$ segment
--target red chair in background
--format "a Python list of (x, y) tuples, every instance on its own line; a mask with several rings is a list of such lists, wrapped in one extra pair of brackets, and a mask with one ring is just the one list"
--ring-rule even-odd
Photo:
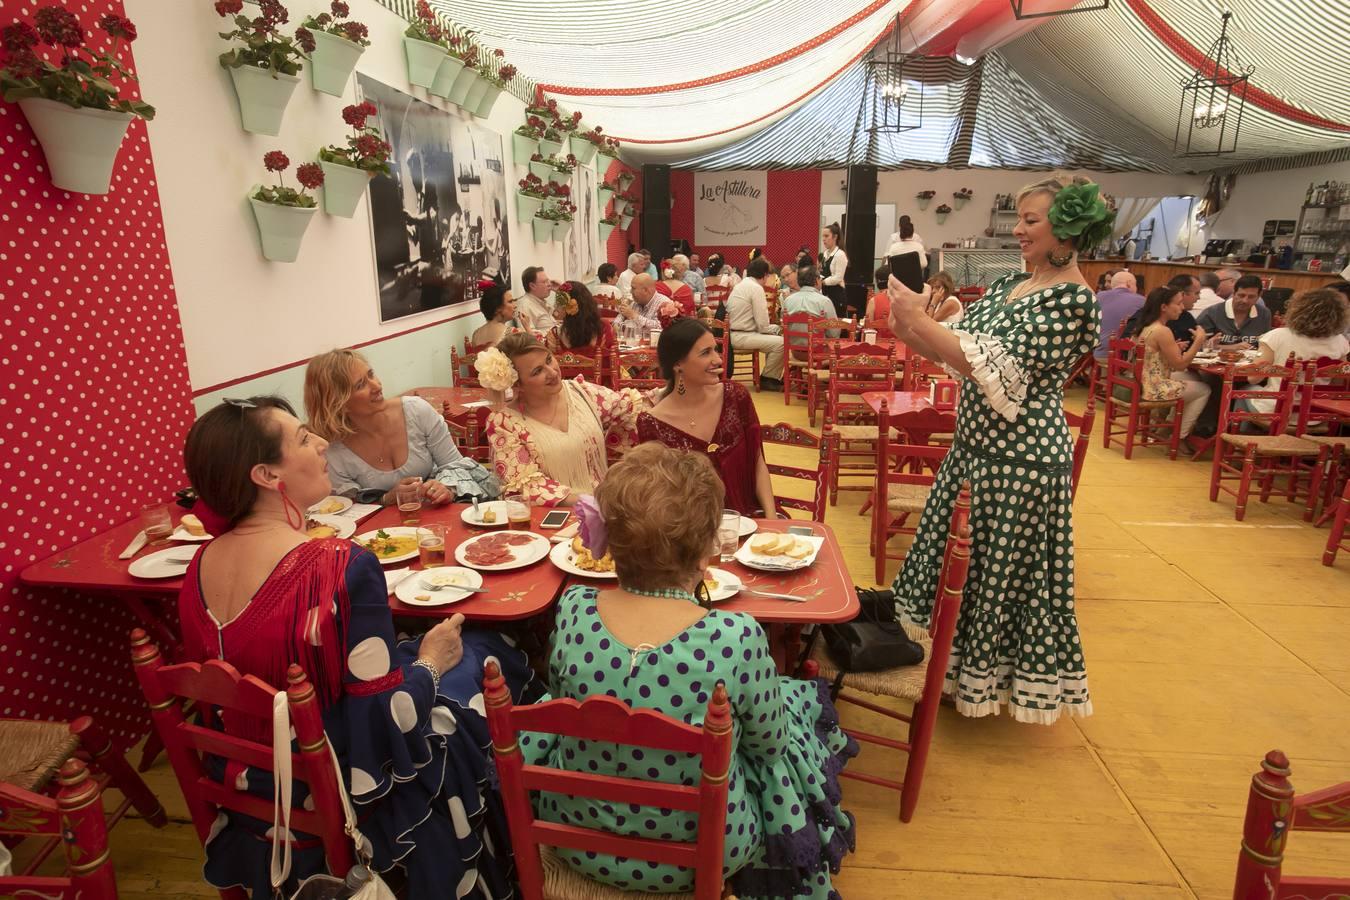
[[(1252, 777), (1234, 886), (1234, 900), (1333, 900), (1350, 896), (1350, 877), (1289, 876), (1282, 873), (1282, 866), (1286, 842), (1291, 831), (1312, 832), (1350, 833), (1350, 781), (1298, 796), (1289, 779), (1291, 769), (1287, 757), (1279, 749), (1266, 753), (1261, 770)], [(1350, 853), (1340, 859), (1350, 859)]]
[(1350, 544), (1344, 538), (1347, 528), (1347, 521), (1350, 517), (1350, 480), (1347, 480), (1342, 493), (1334, 502), (1334, 506), (1331, 512), (1331, 527), (1322, 561), (1325, 566), (1333, 566), (1340, 550), (1350, 551)]
[[(875, 562), (875, 582), (883, 584), (887, 559), (905, 559), (906, 553), (891, 554), (886, 548), (891, 537), (901, 534), (914, 535), (917, 526), (908, 524), (913, 516), (916, 523), (926, 504), (939, 467), (949, 451), (948, 446), (907, 444), (891, 437), (891, 432), (902, 428), (901, 418), (890, 415), (887, 403), (882, 403), (877, 418), (876, 483), (869, 502), (872, 516), (869, 543)], [(884, 498), (883, 502), (877, 502), (877, 497)]]
[[(255, 677), (240, 674), (233, 666), (221, 661), (166, 665), (158, 649), (139, 627), (131, 633), (132, 663), (201, 842), (206, 844), (219, 809), (230, 809), (270, 822), (274, 816), (273, 802), (252, 794), (237, 791), (210, 778), (203, 762), (210, 754), (260, 770), (273, 772), (273, 747), (206, 726), (220, 712), (272, 722), (274, 689)], [(354, 862), (353, 844), (345, 831), (345, 818), (335, 779), (341, 776), (334, 766), (314, 689), (299, 666), (292, 665), (288, 673), (287, 697), (299, 751), (293, 758), (294, 776), (309, 786), (315, 809), (292, 808), (292, 830), (317, 835), (323, 846), (330, 873), (347, 873)], [(184, 701), (192, 701), (209, 721), (199, 726), (183, 716)], [(247, 900), (247, 892), (237, 887), (219, 891), (225, 900)]]
[[(720, 340), (723, 363), (723, 381), (745, 381), (744, 377), (737, 377), (737, 352), (731, 343), (731, 330), (726, 324), (722, 322), (722, 334)], [(741, 357), (749, 357), (749, 383), (753, 385), (755, 391), (759, 392), (760, 378), (760, 358), (758, 352), (750, 350), (740, 350)], [(740, 372), (744, 375), (746, 370), (741, 367)]]
[[(1107, 360), (1107, 381), (1103, 438), (1103, 449), (1109, 449), (1114, 442), (1122, 445), (1124, 458), (1130, 460), (1135, 447), (1166, 445), (1170, 459), (1176, 460), (1180, 441), (1180, 424), (1184, 403), (1182, 399), (1149, 401), (1143, 398), (1143, 348), (1132, 340), (1112, 339)], [(1154, 419), (1154, 413), (1160, 413), (1164, 418)]]
[[(1350, 473), (1350, 420), (1345, 413), (1319, 407), (1317, 403), (1327, 401), (1343, 403), (1350, 402), (1350, 362), (1314, 360), (1305, 363), (1304, 381), (1298, 398), (1298, 414), (1295, 435), (1311, 443), (1328, 448), (1329, 454), (1322, 463), (1322, 489), (1319, 496), (1310, 492), (1304, 516), (1305, 521), (1313, 521), (1319, 500), (1328, 516)], [(1331, 434), (1330, 429), (1338, 429), (1341, 433)]]
[(481, 387), (477, 371), (473, 365), (477, 355), (476, 352), (467, 352), (461, 355), (452, 345), (451, 352), (451, 381), (453, 385), (469, 387)]
[[(816, 317), (810, 322), (808, 332), (807, 399), (809, 424), (814, 427), (822, 393), (829, 380), (829, 348), (840, 341), (852, 341), (860, 336), (857, 319), (825, 318)], [(828, 331), (837, 331), (837, 337), (829, 337)]]
[[(783, 385), (785, 405), (790, 406), (793, 397), (805, 400), (809, 395), (809, 385), (812, 374), (810, 363), (810, 328), (812, 321), (819, 317), (807, 312), (785, 314), (781, 322), (784, 345), (784, 370)], [(790, 343), (794, 339), (798, 341), (797, 345)]]
[(613, 387), (617, 390), (631, 388), (645, 391), (653, 388), (664, 387), (666, 382), (660, 371), (659, 361), (656, 349), (651, 347), (642, 347), (624, 352), (616, 346), (612, 349), (609, 368)]
[[(687, 725), (651, 710), (633, 709), (613, 697), (595, 696), (583, 702), (562, 698), (534, 705), (514, 706), (497, 664), (490, 660), (485, 667), (484, 692), (490, 734), (523, 900), (636, 897), (649, 895), (625, 893), (592, 881), (568, 867), (551, 850), (554, 846), (687, 867), (695, 871), (695, 900), (718, 900), (721, 896), (728, 774), (733, 743), (732, 716), (725, 689), (720, 683), (713, 692), (702, 728)], [(519, 732), (533, 732), (650, 748), (665, 753), (699, 754), (702, 776), (697, 787), (615, 776), (604, 776), (526, 764), (519, 749)], [(596, 829), (536, 820), (531, 790), (697, 813), (697, 838), (695, 843), (620, 836)]]
[(795, 427), (784, 421), (773, 425), (760, 425), (761, 443), (819, 450), (819, 462), (814, 470), (765, 461), (771, 475), (800, 479), (813, 483), (814, 487), (813, 499), (809, 501), (775, 494), (775, 501), (780, 509), (805, 511), (811, 521), (825, 521), (827, 489), (830, 482), (829, 469), (835, 437), (828, 426), (820, 437), (808, 430)]
[[(43, 839), (47, 844), (18, 874), (0, 876), (0, 896), (26, 895), (67, 900), (115, 900), (118, 896), (113, 865), (110, 859), (100, 786), (80, 759), (70, 758), (60, 768), (54, 797), (43, 791), (25, 791), (7, 782), (0, 782), (0, 834), (20, 840)], [(58, 844), (63, 846), (67, 863), (67, 874), (61, 877), (32, 875)], [(159, 826), (164, 823), (161, 809)]]
[[(905, 624), (906, 635), (924, 646), (924, 660), (919, 665), (867, 673), (846, 673), (836, 667), (816, 628), (809, 649), (812, 657), (802, 666), (807, 677), (821, 676), (832, 682), (834, 699), (855, 705), (907, 724), (903, 741), (848, 728), (844, 729), (855, 739), (904, 751), (909, 755), (901, 782), (848, 769), (841, 776), (901, 791), (900, 820), (909, 823), (917, 805), (950, 656), (969, 564), (971, 533), (969, 525), (970, 484), (963, 484), (954, 509), (928, 630)], [(914, 707), (908, 716), (844, 692), (844, 688), (911, 701)]]
[(590, 383), (600, 385), (608, 385), (604, 356), (597, 352), (596, 346), (565, 349), (560, 347), (554, 355), (555, 360), (559, 367), (561, 378), (570, 379), (582, 376)]
[(1072, 496), (1076, 499), (1076, 491), (1079, 483), (1089, 447), (1091, 433), (1094, 423), (1096, 398), (1090, 391), (1087, 402), (1079, 424), (1079, 429), (1074, 448), (1071, 481)]
[[(877, 433), (876, 428), (877, 417), (869, 405), (861, 399), (861, 394), (872, 391), (893, 392), (895, 388), (895, 345), (889, 344), (857, 344), (843, 347), (830, 345), (828, 399), (824, 412), (824, 424), (837, 436), (830, 465), (830, 504), (836, 504), (839, 490), (873, 491), (875, 476)], [(845, 476), (868, 479), (865, 484), (841, 484), (841, 479)]]

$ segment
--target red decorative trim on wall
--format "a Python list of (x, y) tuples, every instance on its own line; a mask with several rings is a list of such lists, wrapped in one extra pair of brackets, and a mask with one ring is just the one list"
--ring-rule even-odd
[(689, 81), (658, 86), (622, 88), (600, 88), (546, 84), (540, 85), (541, 90), (569, 96), (640, 96), (691, 89), (719, 83), (774, 67), (821, 45), (889, 4), (892, 0), (875, 0), (871, 4), (824, 32), (802, 43), (761, 61), (726, 72)]
[[(1168, 25), (1162, 17), (1144, 0), (1125, 0), (1144, 25), (1166, 46), (1191, 68), (1213, 67), (1213, 61), (1208, 59), (1205, 54)], [(1350, 124), (1327, 119), (1293, 106), (1280, 98), (1249, 83), (1245, 94), (1246, 99), (1267, 112), (1302, 124), (1334, 131), (1350, 132)], [(1220, 67), (1218, 74), (1222, 77), (1232, 74)]]

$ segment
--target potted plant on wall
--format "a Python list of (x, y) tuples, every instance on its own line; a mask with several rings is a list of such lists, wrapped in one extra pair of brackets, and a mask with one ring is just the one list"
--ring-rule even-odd
[(556, 170), (552, 161), (557, 157), (546, 157), (539, 153), (535, 153), (530, 157), (529, 168), (531, 174), (538, 177), (539, 179), (547, 181)]
[(916, 194), (916, 202), (919, 209), (924, 211), (928, 207), (932, 198), (936, 196), (936, 190), (925, 190)]
[(274, 150), (263, 155), (265, 169), (277, 173), (278, 183), (276, 187), (256, 185), (249, 196), (261, 238), (263, 254), (266, 259), (283, 262), (295, 262), (304, 233), (317, 209), (315, 199), (306, 192), (324, 184), (324, 172), (318, 163), (304, 163), (297, 168), (296, 176), (302, 188), (298, 191), (286, 186), (282, 174), (289, 166), (289, 159), (282, 151)]
[[(598, 150), (598, 146), (603, 144), (604, 139), (601, 133), (602, 128), (598, 126), (588, 131), (582, 132), (578, 131), (569, 134), (569, 147), (572, 154), (583, 164), (590, 164), (595, 157)], [(581, 113), (576, 113), (578, 121)]]
[(602, 143), (598, 145), (597, 149), (599, 154), (613, 161), (618, 159), (618, 155), (620, 143), (617, 139), (611, 138), (605, 138)]
[[(132, 118), (154, 119), (155, 109), (141, 100), (122, 99), (111, 79), (119, 77), (134, 82), (137, 78), (116, 59), (123, 40), (130, 44), (138, 35), (133, 22), (110, 12), (99, 19), (96, 26), (111, 38), (110, 52), (96, 53), (85, 45), (85, 34), (76, 16), (60, 6), (50, 5), (39, 9), (34, 18), (37, 27), (19, 21), (0, 29), (0, 38), (9, 55), (0, 73), (0, 90), (5, 100), (18, 103), (43, 150), (53, 185), (64, 190), (89, 194), (107, 194), (117, 154)], [(35, 49), (41, 43), (60, 49), (63, 58), (59, 67), (37, 56)]]
[(536, 116), (531, 115), (526, 118), (525, 123), (517, 128), (512, 134), (512, 143), (513, 159), (519, 164), (529, 161), (533, 155), (539, 152), (539, 140), (542, 136), (544, 128), (544, 122)]
[(944, 203), (938, 206), (935, 211), (936, 220), (938, 224), (943, 224), (952, 210), (953, 208)]
[(575, 156), (569, 154), (566, 158), (552, 157), (548, 160), (553, 167), (554, 171), (548, 175), (549, 181), (555, 184), (566, 186), (570, 181), (573, 173), (579, 164)]
[(342, 112), (343, 119), (352, 129), (352, 133), (347, 139), (347, 146), (328, 145), (319, 151), (320, 164), (324, 175), (324, 199), (325, 211), (330, 214), (349, 218), (353, 216), (360, 199), (364, 195), (369, 181), (377, 173), (389, 174), (391, 170), (387, 162), (392, 152), (390, 144), (383, 139), (379, 130), (367, 124), (368, 118), (379, 112), (373, 103), (365, 100), (362, 104), (346, 106)]
[(599, 204), (600, 208), (603, 210), (609, 202), (619, 193), (618, 185), (603, 179), (597, 189)]
[(463, 61), (458, 54), (458, 48), (462, 39), (458, 36), (445, 32), (444, 39), (446, 54), (440, 63), (432, 85), (428, 88), (429, 92), (444, 99), (450, 99), (456, 81), (464, 66)]
[(312, 86), (315, 90), (334, 96), (341, 97), (361, 55), (370, 43), (367, 26), (359, 22), (347, 19), (349, 12), (348, 4), (342, 0), (331, 0), (330, 12), (307, 16), (295, 34), (302, 47), (312, 42), (310, 65)]
[[(486, 85), (482, 98), (473, 109), (473, 114), (480, 118), (488, 118), (500, 95), (517, 73), (516, 67), (508, 63), (499, 66), (495, 73), (483, 72), (481, 76)], [(500, 56), (501, 50), (495, 51)]]
[(540, 152), (546, 156), (556, 155), (562, 152), (562, 142), (564, 137), (558, 128), (556, 119), (552, 119), (546, 124), (540, 140)]
[(480, 81), (478, 71), (479, 61), (478, 57), (479, 49), (467, 34), (464, 38), (456, 37), (451, 38), (451, 54), (457, 56), (462, 65), (445, 98), (450, 102), (464, 108), (470, 93)]
[(537, 212), (533, 221), (536, 243), (548, 240), (561, 240), (572, 227), (576, 206), (562, 195), (557, 195)]
[(234, 30), (220, 33), (222, 39), (239, 41), (239, 46), (219, 56), (220, 65), (229, 71), (238, 97), (242, 127), (251, 134), (278, 135), (286, 106), (299, 80), (298, 75), (304, 55), (301, 45), (277, 28), (288, 20), (288, 12), (278, 0), (259, 0), (259, 16), (251, 18), (241, 13), (243, 0), (216, 0), (214, 8), (221, 17), (233, 16)]
[(973, 191), (968, 188), (962, 188), (953, 193), (955, 208), (959, 211), (973, 196)]
[(426, 0), (417, 0), (415, 16), (404, 33), (403, 41), (407, 63), (409, 82), (414, 85), (430, 89), (436, 78), (441, 65), (448, 55), (445, 43), (445, 32)]
[(617, 195), (615, 211), (630, 216), (635, 212), (639, 199), (636, 193), (627, 190)]
[(533, 218), (543, 204), (550, 196), (550, 185), (531, 172), (518, 182), (517, 201), (518, 220), (523, 221)]
[(607, 242), (612, 233), (620, 226), (621, 218), (618, 213), (611, 212), (599, 220), (599, 237), (602, 242)]

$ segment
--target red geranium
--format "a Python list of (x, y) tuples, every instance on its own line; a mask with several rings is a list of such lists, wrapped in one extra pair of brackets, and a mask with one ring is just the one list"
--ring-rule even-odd
[(504, 51), (500, 48), (496, 48), (493, 52), (496, 57), (500, 58), (504, 56)]
[(382, 154), (387, 155), (392, 149), (389, 144), (376, 135), (366, 134), (355, 139), (354, 146), (357, 152), (364, 157), (378, 156)]
[(416, 7), (416, 13), (418, 17), (427, 20), (434, 20), (434, 14), (431, 9), (427, 0), (418, 0)]
[(304, 189), (316, 189), (324, 183), (324, 174), (321, 167), (318, 163), (311, 162), (299, 165), (296, 171), (297, 179)]
[(500, 67), (498, 74), (499, 78), (504, 82), (508, 82), (516, 76), (518, 70), (514, 65), (508, 64)]
[(306, 28), (302, 26), (297, 28), (295, 34), (296, 43), (307, 53), (313, 53), (317, 47), (317, 43), (312, 33)]
[(33, 26), (25, 22), (17, 22), (0, 29), (0, 42), (6, 51), (13, 53), (20, 53), (29, 50), (40, 42), (40, 36)]
[(350, 13), (348, 4), (339, 0), (332, 0), (330, 8), (334, 17), (339, 18), (344, 18), (348, 17)]
[(274, 150), (265, 153), (263, 159), (265, 168), (269, 171), (276, 172), (281, 172), (288, 168), (291, 163), (285, 153), (279, 150)]
[(368, 27), (360, 22), (352, 21), (341, 23), (340, 27), (349, 41), (356, 43), (360, 43), (368, 37)]
[(366, 119), (374, 112), (373, 108), (369, 113), (365, 108), (366, 104), (345, 106), (342, 112), (342, 117), (345, 123), (355, 129), (359, 130), (365, 127)]
[(242, 0), (216, 0), (214, 7), (218, 15), (222, 17), (239, 14), (242, 10), (243, 5)]
[(135, 40), (137, 36), (136, 28), (132, 22), (124, 17), (109, 13), (101, 17), (97, 22), (97, 26), (111, 36), (117, 38), (121, 38), (131, 42)]
[(280, 2), (280, 0), (259, 0), (259, 8), (264, 18), (271, 24), (286, 24), (289, 20), (289, 15), (287, 10)]
[(37, 30), (45, 43), (55, 46), (74, 48), (82, 47), (84, 40), (84, 33), (76, 16), (69, 11), (59, 6), (47, 6), (38, 10), (34, 17)]

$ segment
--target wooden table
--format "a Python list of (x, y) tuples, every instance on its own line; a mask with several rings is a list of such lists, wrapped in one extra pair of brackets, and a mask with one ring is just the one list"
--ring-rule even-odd
[(954, 432), (956, 423), (956, 410), (937, 410), (930, 401), (928, 391), (863, 392), (860, 397), (879, 416), (884, 402), (893, 425), (906, 431), (912, 443), (921, 445), (928, 444), (932, 434)]
[(461, 386), (431, 386), (411, 389), (403, 394), (421, 397), (437, 407), (443, 404), (444, 413), (447, 420), (460, 420), (471, 414), (474, 408), (465, 404), (488, 400), (488, 393), (484, 388)]
[(1350, 420), (1350, 400), (1322, 399), (1318, 399), (1314, 393), (1314, 397), (1311, 403), (1312, 407), (1320, 411), (1329, 412), (1342, 418)]

